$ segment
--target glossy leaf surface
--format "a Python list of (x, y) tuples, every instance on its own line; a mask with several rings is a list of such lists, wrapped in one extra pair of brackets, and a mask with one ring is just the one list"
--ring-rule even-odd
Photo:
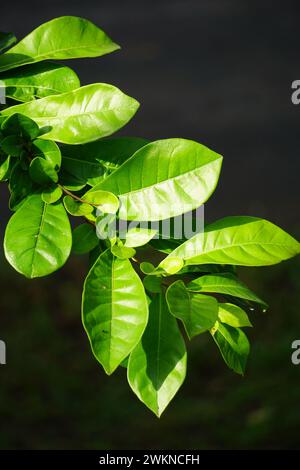
[(276, 264), (300, 253), (300, 243), (280, 228), (268, 221), (258, 218), (257, 217), (228, 217), (220, 220), (206, 227), (204, 233), (200, 233), (190, 239), (174, 250), (168, 257), (181, 257), (187, 265), (210, 263), (239, 265), (250, 266), (260, 266)]
[(141, 341), (133, 351), (130, 356), (128, 366), (128, 380), (131, 387), (134, 392), (145, 405), (158, 416), (160, 416), (173, 398), (184, 381), (186, 373), (186, 349), (176, 320), (169, 312), (163, 295), (156, 295), (150, 304), (149, 321), (145, 332)]
[(16, 70), (7, 72), (0, 75), (0, 79), (4, 84), (6, 88), (6, 96), (17, 101), (26, 102), (36, 99), (43, 98), (47, 96), (63, 93), (74, 90), (80, 87), (80, 81), (76, 74), (71, 68), (64, 66), (48, 62), (42, 62), (42, 63), (26, 66)]
[(148, 320), (148, 306), (144, 288), (141, 281), (128, 260), (122, 260), (115, 258), (108, 249), (100, 256), (92, 267), (85, 281), (82, 305), (82, 313), (83, 323), (89, 338), (94, 355), (104, 368), (107, 374), (111, 374), (128, 355), (140, 340)]
[(126, 95), (114, 86), (107, 84), (99, 83), (82, 87), (76, 90), (58, 95), (49, 96), (41, 99), (13, 106), (2, 111), (2, 116), (8, 116), (15, 113), (21, 113), (33, 119), (41, 128), (45, 127), (48, 128), (46, 133), (41, 136), (42, 139), (53, 140), (64, 143), (73, 144), (79, 144), (96, 140), (109, 135), (116, 131), (123, 126), (133, 117), (139, 106), (136, 100)]
[(60, 268), (66, 261), (70, 253), (72, 241), (71, 230), (69, 220), (62, 204), (58, 204), (48, 205), (43, 202), (39, 194), (31, 196), (11, 218), (8, 223), (5, 234), (4, 245), (4, 249), (6, 258), (15, 269), (29, 278), (39, 277), (48, 275)]
[(267, 304), (262, 300), (254, 293), (241, 281), (235, 276), (229, 273), (224, 274), (217, 274), (205, 275), (198, 278), (190, 282), (187, 286), (188, 289), (195, 292), (202, 292), (206, 293), (211, 292), (218, 293), (240, 298), (254, 302), (259, 304), (266, 308)]
[(153, 142), (140, 149), (116, 171), (101, 183), (94, 188), (113, 192), (121, 198), (120, 215), (121, 219), (146, 221), (166, 219), (189, 211), (198, 207), (206, 201), (214, 190), (217, 183), (221, 167), (222, 157), (201, 144), (186, 139), (167, 139)]
[(63, 16), (54, 19), (41, 25), (33, 31), (16, 45), (0, 57), (0, 72), (25, 65), (50, 59), (68, 59), (86, 57), (97, 57), (114, 51), (119, 48), (104, 32), (89, 21), (85, 19), (72, 16)]
[(179, 318), (183, 323), (189, 338), (191, 339), (195, 336), (211, 329), (217, 321), (218, 315), (218, 301), (213, 297), (200, 294), (195, 294), (188, 292), (183, 282), (179, 280), (175, 282), (168, 288), (166, 297), (170, 312), (177, 318)]

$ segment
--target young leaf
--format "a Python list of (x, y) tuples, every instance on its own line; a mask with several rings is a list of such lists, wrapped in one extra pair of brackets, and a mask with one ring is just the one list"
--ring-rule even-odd
[(178, 272), (183, 268), (184, 263), (182, 259), (182, 258), (174, 256), (170, 256), (166, 258), (160, 263), (159, 268), (164, 270), (164, 271), (170, 275), (176, 274)]
[(97, 360), (101, 363), (107, 374), (111, 374), (128, 355), (140, 340), (148, 321), (148, 306), (144, 288), (141, 281), (128, 260), (121, 260), (114, 257), (107, 249), (97, 260), (91, 269), (86, 279), (84, 286), (82, 306), (82, 317), (84, 326), (90, 341), (93, 352)]
[(0, 57), (0, 72), (24, 65), (42, 61), (49, 59), (68, 59), (86, 57), (94, 57), (101, 56), (119, 49), (118, 45), (112, 42), (110, 38), (100, 29), (86, 19), (70, 16), (63, 16), (52, 20), (43, 24), (37, 28), (7, 52)]
[(225, 323), (233, 327), (251, 327), (252, 325), (249, 319), (247, 313), (243, 309), (236, 305), (228, 303), (219, 303), (218, 317), (221, 323)]
[(255, 266), (262, 266), (275, 264), (292, 257), (300, 253), (300, 243), (280, 228), (268, 221), (258, 218), (244, 216), (246, 217), (228, 217), (220, 220), (206, 227), (204, 233), (200, 233), (185, 242), (173, 251), (164, 261), (164, 262), (170, 257), (179, 257), (183, 259), (186, 265), (193, 265), (205, 263), (230, 264), (234, 265)]
[(0, 32), (0, 53), (6, 49), (12, 46), (16, 41), (17, 40), (14, 34), (12, 33), (8, 33)]
[(11, 265), (19, 272), (29, 278), (32, 278), (45, 276), (57, 270), (66, 262), (71, 250), (72, 238), (70, 224), (66, 213), (61, 203), (51, 205), (45, 204), (37, 193), (36, 194), (31, 196), (11, 218), (8, 223), (5, 234), (4, 243), (4, 250), (6, 258)]
[(69, 213), (74, 216), (83, 216), (89, 214), (93, 211), (93, 207), (89, 204), (74, 200), (71, 196), (68, 195), (64, 197), (63, 202), (65, 207), (68, 212)]
[(52, 185), (51, 187), (45, 188), (41, 194), (41, 197), (44, 202), (48, 204), (52, 204), (58, 201), (61, 197), (63, 193), (62, 189), (58, 186), (56, 185)]
[(186, 362), (187, 358), (185, 345), (175, 318), (169, 312), (163, 295), (156, 295), (150, 305), (149, 320), (147, 327), (141, 341), (130, 355), (128, 366), (128, 381), (133, 391), (144, 404), (159, 417), (163, 412), (175, 395), (184, 381), (186, 373)]
[(2, 124), (1, 129), (3, 135), (10, 136), (14, 135), (15, 136), (19, 136), (27, 140), (33, 140), (38, 136), (40, 131), (38, 125), (31, 119), (24, 115), (17, 113), (10, 115)]
[(58, 182), (58, 175), (53, 167), (48, 161), (43, 158), (39, 157), (35, 157), (31, 162), (29, 168), (29, 174), (32, 180), (36, 183), (41, 185), (45, 185)]
[(58, 95), (49, 96), (41, 99), (21, 104), (7, 108), (2, 111), (2, 116), (8, 116), (15, 113), (21, 113), (31, 118), (41, 127), (49, 127), (49, 131), (41, 136), (42, 139), (53, 140), (64, 143), (73, 144), (80, 144), (96, 140), (109, 135), (121, 128), (131, 119), (136, 112), (139, 105), (136, 100), (126, 95), (114, 86), (102, 83), (98, 83), (82, 87), (76, 90)]
[(190, 282), (187, 286), (188, 290), (196, 292), (209, 292), (218, 293), (240, 298), (251, 301), (257, 303), (261, 305), (265, 308), (267, 308), (267, 304), (262, 300), (234, 275), (229, 273), (219, 274), (205, 275), (198, 278)]
[(99, 240), (96, 234), (95, 228), (91, 224), (85, 223), (76, 227), (73, 231), (73, 241), (72, 250), (74, 253), (79, 255), (87, 253), (91, 251), (99, 244)]
[(20, 137), (16, 135), (12, 135), (5, 137), (1, 142), (1, 148), (4, 153), (12, 157), (18, 157), (22, 154), (24, 147), (24, 140)]
[(11, 172), (9, 184), (9, 188), (11, 193), (11, 197), (9, 203), (9, 208), (12, 210), (17, 210), (19, 206), (20, 202), (21, 202), (29, 195), (34, 191), (34, 185), (32, 181), (29, 176), (28, 171), (24, 171), (22, 167), (20, 162), (18, 161), (13, 167)]
[(247, 337), (243, 331), (238, 328), (234, 328), (228, 325), (223, 324), (218, 322), (216, 326), (212, 335), (215, 341), (226, 364), (238, 374), (244, 374), (248, 356), (249, 355), (250, 347)]
[(85, 184), (93, 186), (100, 182), (114, 171), (140, 148), (149, 143), (145, 139), (125, 137), (106, 139), (82, 145), (62, 145), (61, 149), (63, 157), (62, 166), (63, 170)]
[(61, 155), (60, 150), (57, 144), (53, 141), (47, 141), (40, 139), (35, 139), (32, 144), (31, 152), (34, 157), (39, 157), (43, 158), (48, 161), (57, 172), (60, 168), (61, 162)]
[(210, 296), (199, 294), (193, 294), (188, 291), (182, 281), (178, 280), (171, 285), (167, 290), (166, 297), (170, 312), (177, 318), (179, 318), (183, 323), (190, 340), (195, 336), (211, 329), (217, 321), (218, 315), (218, 303), (216, 299)]
[(182, 214), (198, 207), (208, 199), (216, 187), (221, 167), (222, 157), (201, 144), (186, 139), (166, 139), (150, 143), (139, 150), (117, 170), (102, 182), (95, 186), (92, 190), (100, 189), (110, 191), (120, 196), (120, 219), (147, 221), (165, 219)]
[(88, 192), (82, 196), (82, 200), (92, 204), (97, 205), (99, 209), (104, 213), (113, 213), (113, 214), (117, 212), (119, 207), (119, 201), (117, 197), (112, 193), (105, 191), (99, 191), (101, 190), (90, 193)]
[(131, 258), (135, 256), (136, 252), (133, 248), (129, 248), (122, 245), (114, 244), (111, 249), (111, 251), (114, 255), (115, 256), (120, 259), (127, 259)]
[(80, 82), (78, 77), (74, 71), (71, 68), (49, 62), (40, 62), (42, 63), (21, 67), (23, 68), (1, 74), (1, 80), (4, 84), (6, 88), (6, 96), (17, 101), (26, 102), (52, 95), (63, 93), (74, 90), (80, 87)]
[(123, 244), (127, 247), (137, 247), (142, 246), (146, 244), (157, 234), (157, 230), (135, 227), (136, 228), (129, 229), (127, 233), (126, 232), (125, 244)]

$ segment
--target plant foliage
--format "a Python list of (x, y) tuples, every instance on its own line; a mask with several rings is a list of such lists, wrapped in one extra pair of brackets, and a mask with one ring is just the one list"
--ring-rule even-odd
[[(235, 266), (263, 266), (276, 264), (300, 253), (300, 244), (288, 234), (268, 221), (252, 217), (228, 217), (209, 225), (189, 239), (175, 237), (165, 240), (161, 233), (161, 223), (196, 209), (208, 200), (217, 185), (222, 163), (220, 155), (199, 143), (179, 138), (166, 139), (150, 142), (142, 138), (110, 137), (133, 117), (140, 104), (111, 84), (97, 83), (81, 87), (76, 73), (68, 67), (51, 61), (83, 57), (98, 57), (120, 48), (101, 29), (85, 19), (65, 16), (43, 24), (18, 43), (13, 33), (0, 33), (0, 79), (8, 101), (0, 107), (0, 180), (8, 183), (10, 193), (9, 206), (13, 213), (6, 228), (4, 246), (6, 259), (20, 273), (29, 278), (47, 276), (63, 266), (72, 251), (76, 254), (90, 254), (90, 270), (84, 283), (82, 302), (82, 319), (94, 356), (109, 375), (120, 366), (127, 368), (128, 382), (136, 396), (159, 417), (183, 383), (186, 373), (187, 357), (186, 344), (196, 336), (206, 333), (212, 337), (226, 364), (238, 374), (244, 374), (249, 350), (249, 342), (242, 328), (252, 326), (250, 314), (254, 308), (266, 309), (268, 305), (238, 279)], [(82, 220), (72, 231), (69, 215)]]

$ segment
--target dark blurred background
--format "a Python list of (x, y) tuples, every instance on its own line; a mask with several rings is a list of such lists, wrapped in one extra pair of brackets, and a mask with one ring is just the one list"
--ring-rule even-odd
[[(80, 319), (81, 286), (88, 267), (86, 258), (73, 257), (62, 270), (46, 279), (27, 281), (17, 274), (1, 259), (0, 277), (1, 291), (0, 338), (7, 343), (7, 366), (0, 366), (0, 449), (179, 449), (300, 448), (300, 368), (291, 364), (291, 341), (300, 338), (300, 259), (269, 268), (240, 270), (241, 277), (271, 305), (267, 315), (253, 313), (254, 330), (250, 332), (252, 350), (245, 378), (235, 376), (222, 362), (214, 344), (204, 335), (195, 339), (189, 347), (189, 369), (185, 384), (160, 421), (141, 405), (127, 386), (125, 370), (118, 371), (110, 378), (106, 377), (92, 356)], [(300, 78), (299, 5), (298, 1), (180, 0), (141, 1), (53, 0), (47, 3), (31, 0), (1, 5), (0, 30), (15, 32), (19, 39), (43, 22), (59, 15), (78, 15), (92, 20), (122, 46), (122, 51), (97, 59), (87, 59), (70, 63), (80, 75), (82, 83), (105, 82), (115, 84), (141, 102), (140, 112), (121, 133), (155, 139), (169, 137), (185, 137), (199, 141), (224, 155), (223, 170), (218, 188), (206, 207), (206, 221), (223, 216), (249, 214), (267, 218), (299, 237), (299, 181), (300, 108), (291, 103), (291, 82)], [(5, 193), (2, 197), (1, 232), (8, 221)]]

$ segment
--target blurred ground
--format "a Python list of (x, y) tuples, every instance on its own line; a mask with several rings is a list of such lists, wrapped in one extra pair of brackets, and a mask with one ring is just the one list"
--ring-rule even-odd
[[(73, 258), (62, 271), (45, 279), (28, 281), (20, 277), (1, 258), (0, 269), (1, 294), (0, 338), (7, 342), (7, 365), (0, 368), (0, 449), (128, 449), (149, 448), (166, 449), (199, 448), (300, 448), (300, 415), (298, 401), (300, 393), (300, 367), (291, 365), (291, 341), (300, 338), (300, 261), (296, 260), (274, 267), (240, 271), (245, 281), (271, 305), (267, 315), (253, 314), (254, 329), (250, 333), (253, 346), (246, 376), (241, 379), (225, 368), (213, 343), (204, 336), (194, 339), (189, 350), (189, 371), (185, 385), (159, 421), (139, 403), (129, 389), (123, 368), (110, 378), (106, 377), (92, 356), (80, 319), (81, 286), (88, 266), (85, 259)], [(1, 6), (0, 30), (14, 30), (20, 38), (43, 21), (66, 13), (88, 17), (98, 24), (123, 46), (122, 51), (103, 58), (73, 63), (84, 84), (96, 81), (111, 82), (142, 101), (141, 108), (134, 121), (122, 132), (152, 139), (177, 136), (195, 139), (222, 153), (225, 158), (220, 184), (214, 196), (206, 206), (206, 220), (229, 215), (248, 214), (269, 218), (299, 237), (299, 125), (300, 107), (291, 105), (291, 81), (300, 78), (298, 2), (241, 2), (237, 0), (201, 1), (191, 0), (129, 1), (53, 0), (46, 4), (31, 0)], [(2, 232), (8, 219), (5, 191), (2, 198)]]

